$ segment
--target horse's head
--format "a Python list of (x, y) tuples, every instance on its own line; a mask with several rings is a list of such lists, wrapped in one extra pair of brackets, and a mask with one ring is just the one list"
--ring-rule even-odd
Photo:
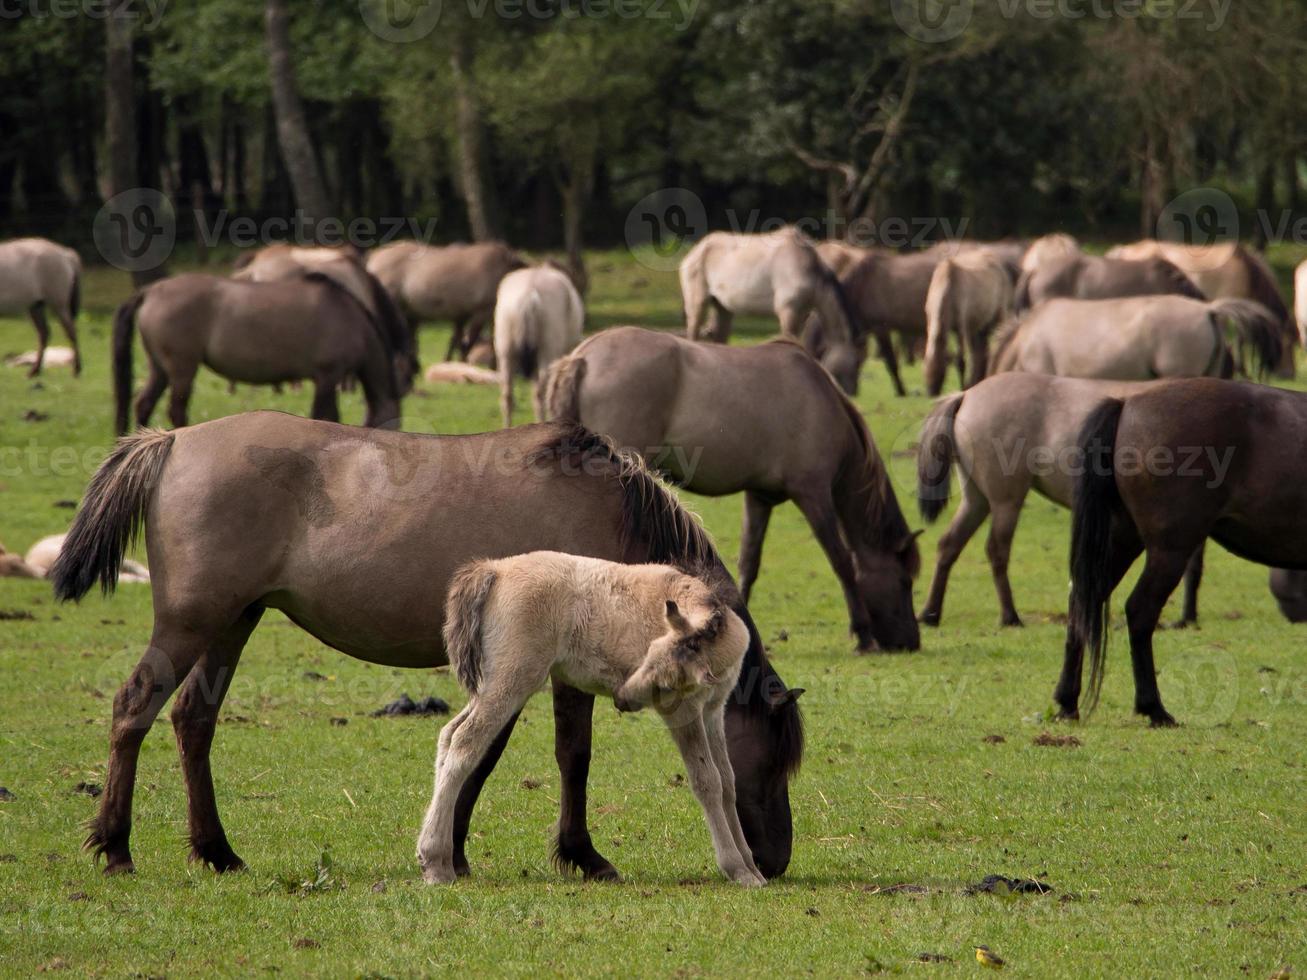
[(858, 590), (870, 619), (870, 625), (858, 635), (859, 648), (889, 650), (917, 650), (920, 646), (920, 631), (913, 604), (913, 581), (919, 572), (921, 562), (917, 539), (921, 531), (907, 533), (899, 539), (874, 548), (862, 546), (855, 553)]
[(858, 391), (861, 367), (866, 357), (866, 346), (864, 341), (860, 343), (836, 342), (827, 347), (820, 359), (822, 365), (832, 376), (843, 391), (850, 396), (856, 395)]

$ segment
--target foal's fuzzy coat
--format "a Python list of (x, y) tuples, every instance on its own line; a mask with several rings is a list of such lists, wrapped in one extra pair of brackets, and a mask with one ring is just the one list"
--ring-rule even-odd
[(735, 684), (748, 643), (748, 631), (720, 589), (667, 565), (628, 565), (544, 551), (502, 559), (473, 562), (454, 575), (447, 602), (444, 637), (451, 664), (470, 697), (468, 705), (445, 726), (439, 737), (434, 794), (418, 841), (417, 856), (427, 882), (453, 882), (453, 814), (459, 791), (498, 734), (549, 677), (587, 692), (612, 696), (621, 711), (653, 706), (667, 724), (685, 762), (693, 790), (705, 812), (719, 868), (729, 878), (747, 887), (766, 883), (754, 863), (736, 814), (733, 770), (727, 752), (723, 714), (725, 702)]

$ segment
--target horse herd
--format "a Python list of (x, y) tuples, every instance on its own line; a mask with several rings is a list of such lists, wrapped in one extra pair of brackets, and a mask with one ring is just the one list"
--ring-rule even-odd
[[(1232, 379), (1239, 374), (1292, 376), (1299, 336), (1264, 260), (1237, 244), (1198, 249), (1147, 241), (1092, 257), (1064, 234), (1026, 242), (955, 242), (907, 255), (819, 242), (790, 229), (764, 235), (708, 234), (687, 253), (679, 270), (687, 337), (635, 327), (611, 327), (583, 341), (584, 300), (562, 267), (530, 264), (501, 243), (434, 247), (402, 242), (363, 256), (348, 250), (271, 246), (243, 259), (232, 278), (184, 274), (141, 289), (117, 311), (112, 339), (117, 429), (128, 429), (133, 329), (139, 330), (151, 372), (136, 399), (135, 423), (143, 427), (167, 388), (174, 431), (143, 430), (121, 440), (95, 475), (50, 576), (60, 600), (114, 587), (131, 541), (145, 530), (155, 618), (147, 650), (114, 701), (108, 777), (88, 843), (113, 871), (131, 870), (131, 800), (141, 740), (170, 696), (188, 798), (190, 853), (219, 871), (242, 867), (219, 820), (208, 762), (214, 726), (245, 642), (269, 607), (348, 656), (397, 667), (454, 666), (470, 703), (442, 733), (433, 801), (418, 847), (426, 879), (445, 882), (468, 871), (464, 848), (473, 807), (532, 689), (551, 679), (561, 785), (557, 861), (592, 878), (617, 877), (586, 829), (586, 793), (594, 697), (660, 711), (683, 753), (724, 874), (751, 885), (784, 872), (793, 845), (788, 785), (804, 751), (798, 696), (773, 670), (747, 608), (772, 508), (789, 499), (799, 507), (839, 579), (858, 650), (918, 650), (921, 625), (939, 625), (951, 566), (988, 516), (988, 553), (1004, 626), (1021, 626), (1006, 568), (1019, 514), (1031, 489), (1072, 510), (1071, 587), (1063, 669), (1054, 694), (1062, 718), (1079, 718), (1085, 648), (1090, 652), (1089, 707), (1102, 682), (1108, 598), (1139, 554), (1146, 565), (1126, 605), (1138, 711), (1156, 725), (1173, 724), (1156, 684), (1151, 639), (1169, 594), (1186, 577), (1184, 621), (1194, 621), (1206, 539), (1274, 569), (1271, 588), (1290, 619), (1307, 614), (1306, 468), (1293, 448), (1307, 439), (1307, 395)], [(922, 557), (870, 431), (851, 397), (872, 343), (901, 395), (898, 359), (923, 357), (928, 390), (938, 395), (952, 359), (964, 389), (937, 401), (922, 427), (917, 456), (919, 510), (928, 522), (942, 515), (956, 469), (962, 492), (919, 617), (912, 596)], [(429, 318), (455, 322), (449, 355), (467, 357), (492, 321), (504, 430), (460, 438), (399, 433), (399, 404), (417, 372), (416, 326)], [(314, 382), (313, 418), (337, 422), (336, 390), (358, 380), (373, 431), (259, 411), (186, 427), (186, 404), (200, 363), (240, 383)], [(79, 266), (26, 239), (0, 247), (0, 307), (30, 309), (44, 348), (47, 305), (74, 335)], [(654, 474), (699, 494), (745, 494), (737, 590), (704, 530)], [(751, 348), (726, 345), (734, 315), (776, 315), (783, 337)], [(511, 427), (515, 375), (532, 379), (537, 426)], [(702, 585), (689, 584), (649, 565), (673, 565)]]

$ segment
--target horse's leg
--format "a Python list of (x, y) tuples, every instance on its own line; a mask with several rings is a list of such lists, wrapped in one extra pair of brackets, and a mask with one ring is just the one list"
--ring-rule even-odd
[(724, 702), (705, 706), (703, 717), (711, 758), (718, 772), (722, 787), (721, 799), (724, 817), (736, 847), (746, 865), (762, 879), (766, 880), (754, 863), (751, 849), (744, 835), (737, 813), (734, 770), (730, 760), (724, 722)]
[(82, 362), (78, 337), (75, 323), (70, 312), (60, 307), (55, 310), (56, 316), (59, 320), (74, 352), (74, 360), (73, 364), (74, 376), (79, 376), (82, 372)]
[(773, 504), (752, 491), (746, 491), (739, 561), (739, 587), (743, 600), (747, 605), (752, 587), (758, 576), (763, 544), (773, 508)]
[(782, 336), (797, 340), (802, 336), (803, 325), (808, 315), (811, 311), (811, 306), (791, 304), (781, 307), (775, 311), (778, 319)]
[(710, 301), (710, 315), (707, 339), (713, 342), (724, 344), (729, 344), (733, 323), (733, 313), (718, 302)]
[(501, 391), (500, 403), (503, 428), (512, 428), (512, 417), (515, 404), (514, 394), (513, 357), (510, 353), (504, 357), (505, 363), (500, 366), (500, 383)]
[(319, 376), (314, 379), (314, 395), (311, 408), (311, 419), (339, 422), (340, 417), (339, 412), (338, 395), (339, 379), (335, 377)]
[(841, 583), (851, 619), (851, 631), (857, 638), (859, 651), (869, 651), (875, 647), (870, 617), (858, 591), (856, 571), (852, 556), (842, 536), (833, 502), (829, 491), (795, 497), (795, 502), (808, 521)]
[(174, 428), (179, 428), (187, 426), (187, 410), (192, 391), (194, 378), (199, 365), (189, 365), (180, 369), (170, 376), (169, 381), (171, 390), (169, 407), (170, 421)]
[(1156, 679), (1152, 640), (1158, 621), (1166, 603), (1180, 581), (1193, 554), (1191, 549), (1161, 551), (1149, 549), (1144, 570), (1126, 602), (1126, 613), (1135, 686), (1135, 712), (1148, 717), (1153, 727), (1174, 726), (1176, 721), (1163, 707)]
[(466, 842), (469, 832), (471, 817), (482, 788), (501, 757), (521, 713), (512, 716), (488, 749), (459, 794), (454, 813), (454, 849), (453, 864), (456, 875), (465, 877), (470, 871), (466, 855)]
[(985, 547), (1001, 609), (1000, 625), (1019, 627), (1023, 624), (1015, 608), (1008, 572), (1011, 547), (1021, 510), (1021, 500), (1013, 505), (1009, 500), (993, 506), (989, 536)]
[(538, 377), (531, 382), (531, 388), (536, 422), (543, 422), (547, 420), (546, 409), (544, 399), (544, 386), (541, 379)]
[(490, 314), (484, 311), (478, 311), (467, 318), (465, 322), (461, 347), (462, 360), (466, 361), (471, 349), (478, 343), (486, 325), (490, 322)]
[(1197, 598), (1204, 570), (1204, 563), (1205, 541), (1192, 555), (1185, 572), (1184, 581), (1185, 588), (1183, 600), (1182, 618), (1175, 624), (1175, 628), (1185, 628), (1196, 623), (1198, 618)]
[(44, 357), (50, 334), (44, 303), (39, 302), (32, 305), (28, 310), (37, 334), (37, 344), (36, 359), (28, 373), (28, 377), (34, 377), (42, 371)]
[(453, 319), (450, 341), (447, 350), (446, 361), (456, 360), (456, 354), (461, 354), (463, 350), (463, 340), (467, 318)]
[(969, 331), (967, 345), (969, 346), (971, 363), (970, 370), (963, 384), (964, 389), (972, 387), (977, 384), (988, 375), (988, 341), (993, 325), (983, 330)]
[(188, 819), (192, 861), (201, 861), (218, 872), (243, 869), (244, 863), (231, 848), (218, 815), (210, 765), (210, 752), (219, 711), (229, 688), (243, 648), (263, 612), (262, 607), (251, 607), (244, 611), (236, 623), (215, 640), (193, 669), (178, 693), (171, 715), (188, 796)]
[(697, 717), (689, 723), (680, 723), (667, 718), (668, 728), (682, 756), (692, 790), (704, 813), (712, 841), (718, 868), (730, 879), (744, 886), (757, 886), (765, 884), (765, 879), (746, 861), (736, 844), (724, 812), (723, 801), (723, 782), (710, 750), (703, 717)]
[(905, 397), (906, 391), (900, 377), (897, 355), (887, 329), (881, 324), (875, 324), (872, 331), (875, 340), (879, 357), (883, 360), (896, 393), (900, 397)]
[(425, 882), (432, 883), (452, 883), (457, 877), (453, 863), (453, 830), (454, 810), (463, 787), (509, 719), (520, 711), (525, 698), (509, 697), (502, 691), (490, 697), (477, 697), (445, 727), (453, 729), (451, 734), (441, 733), (435, 768), (435, 789), (418, 839), (417, 854)]
[(169, 383), (168, 377), (163, 367), (151, 357), (149, 365), (149, 372), (144, 386), (138, 395), (135, 404), (136, 423), (138, 427), (144, 427), (148, 425), (151, 416), (158, 402)]
[(966, 479), (963, 483), (963, 497), (955, 516), (938, 543), (936, 568), (932, 579), (925, 607), (919, 617), (921, 623), (931, 626), (938, 626), (942, 618), (942, 608), (951, 569), (970, 540), (990, 513), (990, 503), (973, 481)]
[[(1079, 720), (1078, 702), (1081, 690), (1084, 647), (1088, 637), (1080, 637), (1073, 620), (1068, 620), (1064, 653), (1064, 665), (1054, 693), (1054, 699), (1059, 708), (1058, 718), (1062, 720)], [(1119, 520), (1113, 520), (1111, 531), (1111, 545), (1109, 550), (1107, 586), (1109, 598), (1143, 548), (1134, 526)]]
[(619, 875), (615, 867), (594, 848), (586, 822), (587, 784), (591, 753), (594, 696), (555, 681), (552, 686), (555, 724), (555, 754), (560, 773), (560, 815), (553, 862), (561, 869), (579, 868), (588, 880), (618, 880)]
[(209, 647), (209, 639), (189, 629), (156, 624), (150, 644), (130, 676), (115, 696), (110, 737), (110, 758), (98, 815), (90, 822), (90, 831), (84, 846), (107, 859), (105, 873), (132, 872), (134, 868), (129, 845), (133, 793), (140, 746), (163, 705)]

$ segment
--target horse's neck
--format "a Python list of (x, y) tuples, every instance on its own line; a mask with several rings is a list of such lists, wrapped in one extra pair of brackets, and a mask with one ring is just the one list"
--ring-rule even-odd
[(866, 448), (856, 439), (848, 452), (832, 489), (836, 509), (847, 540), (854, 552), (890, 548), (908, 533), (906, 521), (885, 475), (876, 473), (877, 465), (866, 457)]

